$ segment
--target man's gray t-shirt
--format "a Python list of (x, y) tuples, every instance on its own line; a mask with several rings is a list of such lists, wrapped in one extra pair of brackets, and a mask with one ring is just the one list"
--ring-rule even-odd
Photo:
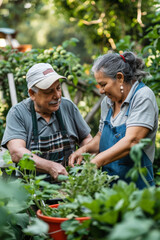
[[(4, 147), (6, 147), (7, 142), (13, 139), (23, 139), (26, 143), (26, 149), (30, 149), (31, 140), (33, 132), (32, 117), (30, 107), (31, 98), (28, 98), (17, 104), (11, 108), (7, 115), (6, 123), (6, 128), (3, 137), (1, 145)], [(76, 144), (80, 144), (83, 139), (89, 135), (90, 131), (89, 127), (81, 115), (76, 105), (71, 101), (63, 97), (61, 99), (60, 108), (63, 122), (70, 139), (71, 146), (74, 150)], [(39, 136), (46, 136), (54, 133), (60, 130), (60, 127), (56, 116), (54, 111), (48, 124), (44, 119), (36, 112), (37, 121), (38, 125), (38, 130)]]
[[(145, 86), (137, 91), (134, 96), (132, 100), (131, 99), (132, 96), (138, 85), (138, 82), (135, 82), (130, 91), (127, 97), (123, 103), (120, 111), (115, 118), (111, 117), (110, 121), (113, 126), (117, 126), (126, 123), (126, 128), (136, 126), (140, 126), (145, 127), (150, 129), (150, 131), (146, 138), (150, 138), (152, 140), (153, 144), (148, 146), (144, 148), (144, 150), (147, 155), (152, 162), (154, 161), (155, 147), (155, 140), (156, 134), (158, 127), (158, 107), (156, 101), (155, 96), (152, 90), (146, 86)], [(104, 120), (106, 120), (106, 117), (108, 113), (109, 108), (112, 107), (113, 109), (113, 102), (106, 96), (103, 100), (101, 104), (101, 117), (99, 127), (99, 131), (102, 132), (104, 124)], [(126, 116), (125, 116), (128, 108), (130, 100), (131, 100), (130, 108), (128, 117)]]

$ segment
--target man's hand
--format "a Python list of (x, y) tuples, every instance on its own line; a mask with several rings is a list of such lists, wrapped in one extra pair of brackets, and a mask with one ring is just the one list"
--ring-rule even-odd
[(19, 161), (25, 153), (32, 154), (33, 160), (35, 161), (36, 165), (36, 167), (39, 172), (48, 173), (56, 180), (59, 174), (65, 175), (69, 175), (68, 174), (65, 168), (59, 163), (54, 162), (40, 157), (35, 154), (31, 153), (31, 151), (27, 149), (26, 148), (26, 144), (24, 140), (18, 139), (12, 139), (14, 140), (10, 140), (7, 145), (8, 149), (9, 150), (13, 161), (15, 162), (19, 162)]
[(66, 175), (68, 175), (68, 173), (64, 167), (59, 163), (54, 162), (50, 161), (49, 162), (49, 171), (48, 171), (51, 176), (55, 179), (57, 179), (59, 174)]

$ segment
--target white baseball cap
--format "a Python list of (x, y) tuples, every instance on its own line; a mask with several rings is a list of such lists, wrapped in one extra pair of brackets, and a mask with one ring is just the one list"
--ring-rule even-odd
[(56, 81), (61, 78), (66, 79), (66, 77), (60, 75), (54, 70), (50, 64), (46, 63), (40, 63), (33, 65), (28, 71), (26, 77), (27, 85), (28, 89), (29, 89), (34, 86), (41, 89), (47, 89)]

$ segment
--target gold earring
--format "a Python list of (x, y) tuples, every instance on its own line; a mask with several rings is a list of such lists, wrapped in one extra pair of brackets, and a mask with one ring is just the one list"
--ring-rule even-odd
[(120, 88), (120, 92), (123, 93), (124, 92), (124, 88), (121, 84)]

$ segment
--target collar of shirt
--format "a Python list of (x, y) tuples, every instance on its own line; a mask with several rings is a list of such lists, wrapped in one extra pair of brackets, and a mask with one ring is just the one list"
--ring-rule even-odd
[[(140, 82), (136, 81), (131, 88), (125, 100), (122, 104), (122, 106), (126, 104), (127, 102), (129, 104), (131, 98), (139, 83)], [(111, 99), (106, 96), (106, 103), (110, 106), (108, 107), (112, 107), (113, 109), (114, 104), (115, 103), (111, 101)]]
[[(55, 112), (53, 112), (50, 120), (48, 124), (53, 123), (51, 122), (55, 121), (56, 117), (55, 116)], [(27, 100), (27, 107), (29, 111), (31, 111), (30, 106), (31, 99), (29, 97)], [(36, 112), (37, 121), (38, 120), (42, 118), (40, 114)]]
[(137, 80), (132, 86), (124, 102), (125, 103), (129, 103), (131, 99), (133, 94), (137, 87), (139, 83)]

